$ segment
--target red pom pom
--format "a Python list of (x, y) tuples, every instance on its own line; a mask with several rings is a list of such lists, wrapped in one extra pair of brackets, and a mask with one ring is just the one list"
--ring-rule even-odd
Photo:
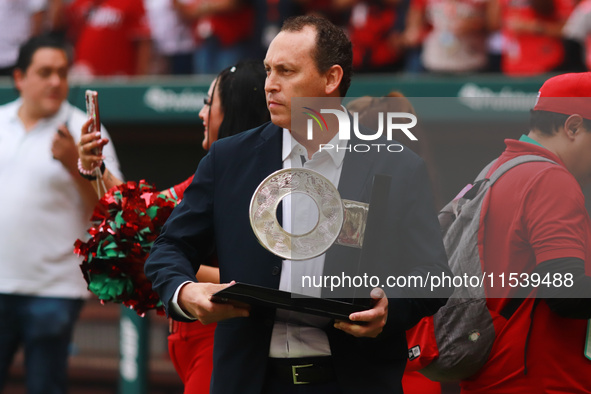
[(105, 274), (112, 279), (130, 279), (133, 285), (133, 292), (125, 290), (115, 300), (133, 309), (141, 316), (148, 310), (156, 309), (159, 314), (164, 314), (162, 304), (144, 273), (143, 267), (154, 241), (160, 233), (162, 227), (178, 202), (159, 193), (154, 186), (143, 181), (136, 183), (131, 181), (113, 188), (100, 199), (91, 218), (93, 225), (88, 231), (90, 238), (85, 242), (77, 239), (73, 251), (84, 258), (80, 266), (85, 279), (90, 285), (93, 275)]

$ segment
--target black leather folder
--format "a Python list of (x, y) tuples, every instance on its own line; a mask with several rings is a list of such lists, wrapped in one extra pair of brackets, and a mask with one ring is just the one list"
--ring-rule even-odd
[(289, 292), (243, 283), (236, 283), (212, 295), (212, 302), (225, 303), (245, 303), (252, 306), (259, 307), (282, 309), (299, 312), (341, 320), (348, 321), (351, 313), (367, 310), (369, 307), (336, 300), (327, 299), (293, 294)]

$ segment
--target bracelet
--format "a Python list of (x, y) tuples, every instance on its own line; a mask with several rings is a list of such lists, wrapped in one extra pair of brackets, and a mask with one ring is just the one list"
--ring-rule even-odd
[[(81, 160), (82, 159), (78, 158), (77, 167), (78, 165), (78, 171), (80, 175), (81, 176), (86, 179), (92, 181), (96, 180), (97, 176), (95, 174), (95, 168), (88, 170), (84, 169), (82, 165)], [(101, 163), (99, 167), (101, 174), (104, 174), (105, 170), (105, 165), (103, 161), (101, 161)]]
[(81, 160), (79, 157), (77, 162), (78, 172), (82, 175), (86, 175), (90, 176), (94, 174), (94, 168), (89, 170), (86, 170), (82, 165)]

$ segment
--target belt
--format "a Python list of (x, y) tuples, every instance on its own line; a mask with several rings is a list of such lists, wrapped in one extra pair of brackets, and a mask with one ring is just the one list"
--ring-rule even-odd
[(336, 377), (331, 357), (311, 357), (307, 358), (269, 358), (268, 369), (274, 379), (280, 380), (286, 383), (290, 383), (295, 385), (300, 384), (313, 384), (324, 383), (334, 381)]

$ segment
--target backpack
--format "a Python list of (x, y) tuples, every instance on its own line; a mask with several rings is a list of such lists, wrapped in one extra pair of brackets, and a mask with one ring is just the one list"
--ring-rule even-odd
[[(423, 318), (416, 326), (407, 331), (409, 359), (407, 370), (418, 370), (430, 380), (442, 382), (451, 382), (461, 380), (472, 376), (486, 363), (495, 339), (494, 314), (488, 309), (484, 286), (456, 287), (446, 304), (435, 315)], [(495, 160), (483, 169), (472, 184), (468, 185), (449, 203), (439, 213), (439, 220), (450, 269), (454, 276), (463, 276), (483, 278), (481, 261), (478, 244), (478, 232), (480, 224), (482, 205), (487, 192), (502, 175), (515, 166), (530, 162), (555, 162), (549, 159), (533, 155), (523, 155), (510, 160), (503, 164), (487, 179), (486, 175), (495, 163)], [(523, 300), (515, 297), (500, 314), (508, 320)]]

